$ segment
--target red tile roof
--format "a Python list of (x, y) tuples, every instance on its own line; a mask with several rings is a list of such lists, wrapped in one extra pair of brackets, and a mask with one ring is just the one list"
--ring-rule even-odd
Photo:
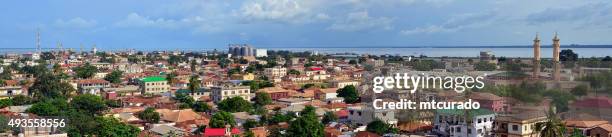
[(103, 79), (81, 79), (83, 80), (78, 80), (77, 83), (80, 84), (104, 84), (109, 83), (109, 82)]
[(344, 118), (348, 117), (349, 113), (348, 110), (340, 110), (336, 112), (336, 115), (340, 118)]
[(598, 108), (612, 108), (612, 99), (605, 97), (593, 97), (595, 98), (590, 98), (576, 101), (571, 105), (579, 107)]

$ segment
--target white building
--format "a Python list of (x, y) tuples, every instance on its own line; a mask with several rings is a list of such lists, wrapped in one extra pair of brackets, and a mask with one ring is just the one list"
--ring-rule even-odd
[[(493, 125), (495, 118), (495, 113), (489, 110), (485, 109), (474, 109), (470, 110), (456, 109), (437, 109), (434, 119), (434, 127), (433, 131), (440, 134), (444, 136), (461, 137), (482, 137), (489, 136), (493, 134)], [(465, 112), (468, 112), (467, 123), (466, 119)]]
[(265, 68), (264, 71), (264, 75), (268, 77), (269, 78), (282, 77), (286, 75), (287, 75), (287, 70), (286, 68), (277, 66), (278, 67), (269, 68)]
[(89, 94), (98, 95), (103, 88), (105, 88), (110, 87), (110, 83), (107, 81), (103, 79), (85, 79), (77, 81), (77, 88), (79, 92), (85, 94)]
[(356, 87), (360, 86), (358, 81), (346, 80), (333, 80), (335, 81), (331, 81), (331, 83), (332, 87), (339, 88), (344, 88), (345, 86), (352, 85)]
[(224, 84), (223, 86), (213, 87), (211, 87), (211, 91), (212, 91), (210, 95), (211, 99), (215, 102), (219, 102), (225, 99), (235, 97), (241, 97), (245, 100), (249, 101), (251, 98), (250, 87), (248, 86), (240, 86), (229, 84)]
[(255, 56), (258, 57), (267, 57), (267, 49), (256, 49), (255, 52)]
[(359, 126), (364, 126), (373, 121), (376, 119), (378, 119), (388, 124), (394, 125), (395, 126), (397, 124), (398, 120), (395, 116), (395, 111), (390, 109), (374, 109), (373, 107), (369, 106), (352, 106), (348, 108), (349, 113), (348, 118), (352, 124)]

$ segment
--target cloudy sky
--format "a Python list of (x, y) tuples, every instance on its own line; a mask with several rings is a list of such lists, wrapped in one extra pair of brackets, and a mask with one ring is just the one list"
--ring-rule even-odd
[(612, 44), (612, 1), (608, 0), (298, 0), (183, 0), (179, 1), (159, 0), (110, 0), (88, 1), (76, 0), (54, 1), (24, 0), (4, 0), (0, 6), (0, 48), (35, 48), (35, 31), (40, 28), (43, 47), (54, 47), (59, 41), (66, 47), (78, 48), (81, 43), (87, 48), (94, 44), (101, 48), (155, 48), (164, 49), (187, 48), (225, 48), (228, 43), (248, 43), (258, 47), (384, 47), (415, 46), (470, 46), (529, 45), (536, 32), (540, 33), (544, 44), (550, 44), (553, 32), (559, 32), (562, 44)]

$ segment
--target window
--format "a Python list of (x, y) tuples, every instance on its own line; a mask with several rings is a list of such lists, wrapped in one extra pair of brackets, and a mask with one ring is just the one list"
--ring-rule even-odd
[(487, 122), (487, 118), (484, 118), (484, 122)]
[(457, 127), (456, 130), (457, 133), (460, 133), (461, 131), (461, 127)]
[(477, 132), (479, 134), (483, 133), (482, 132), (482, 129), (478, 129)]
[(512, 130), (514, 131), (518, 131), (518, 125), (512, 125)]
[(478, 121), (477, 119), (478, 123), (482, 123), (482, 119), (478, 119)]
[(472, 133), (472, 130), (471, 129), (467, 129), (467, 133), (470, 134)]

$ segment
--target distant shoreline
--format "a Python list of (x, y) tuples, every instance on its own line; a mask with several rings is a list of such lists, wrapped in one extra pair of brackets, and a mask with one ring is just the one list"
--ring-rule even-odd
[[(268, 47), (264, 45), (262, 46), (258, 46), (254, 46), (258, 48), (269, 49), (280, 49), (284, 48), (288, 49), (311, 48), (327, 48), (331, 49), (344, 48), (532, 48), (532, 45), (526, 45), (504, 46), (363, 46), (357, 47), (345, 46), (347, 47), (341, 46), (296, 46), (280, 47), (272, 46)], [(192, 48), (104, 48), (103, 47), (99, 48), (103, 51), (106, 50), (116, 50), (133, 49), (137, 51), (140, 50), (148, 51), (155, 50), (211, 50), (215, 49), (224, 50), (228, 47), (214, 47)], [(612, 45), (561, 45), (561, 48), (612, 48)], [(0, 50), (30, 50), (34, 51), (37, 48), (0, 48)], [(40, 48), (43, 50), (55, 50), (60, 48)], [(541, 48), (552, 48), (552, 45), (542, 45)], [(68, 47), (64, 47), (64, 49), (78, 49), (80, 48)]]

